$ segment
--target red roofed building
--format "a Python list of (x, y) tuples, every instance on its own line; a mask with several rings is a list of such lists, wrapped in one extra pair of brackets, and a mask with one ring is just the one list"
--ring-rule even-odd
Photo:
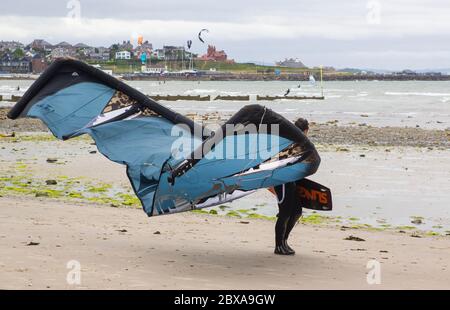
[(226, 52), (223, 50), (221, 50), (217, 51), (215, 46), (209, 45), (208, 47), (207, 54), (204, 55), (199, 58), (200, 60), (211, 61), (221, 61), (234, 62), (234, 60), (229, 60), (228, 61)]

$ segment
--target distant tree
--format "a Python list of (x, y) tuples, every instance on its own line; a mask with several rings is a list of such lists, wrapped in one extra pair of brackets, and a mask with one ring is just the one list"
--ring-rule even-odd
[(115, 59), (115, 56), (116, 54), (119, 50), (119, 45), (117, 44), (113, 44), (110, 48), (110, 59)]
[(17, 48), (13, 53), (13, 57), (17, 59), (20, 58), (24, 57), (25, 55), (24, 51), (20, 48)]

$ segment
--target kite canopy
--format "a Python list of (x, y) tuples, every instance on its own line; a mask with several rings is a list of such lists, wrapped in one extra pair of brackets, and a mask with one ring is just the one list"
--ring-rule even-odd
[(198, 39), (203, 43), (205, 43), (205, 39), (203, 38), (203, 34), (205, 33), (209, 33), (209, 30), (207, 29), (202, 29), (198, 34)]
[[(54, 62), (27, 91), (22, 98), (7, 115), (13, 119), (20, 117), (32, 117), (41, 119), (58, 139), (66, 139), (88, 133), (95, 141), (100, 152), (111, 160), (127, 166), (127, 175), (148, 216), (179, 212), (221, 204), (249, 194), (259, 188), (274, 186), (298, 180), (315, 172), (321, 161), (313, 145), (298, 128), (278, 114), (259, 105), (250, 105), (243, 108), (218, 130), (211, 134), (190, 119), (159, 104), (133, 88), (98, 69), (73, 59), (62, 59)], [(277, 124), (275, 129), (269, 125)]]

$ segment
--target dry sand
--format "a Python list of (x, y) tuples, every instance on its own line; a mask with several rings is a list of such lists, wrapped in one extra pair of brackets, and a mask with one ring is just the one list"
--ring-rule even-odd
[[(262, 220), (241, 220), (232, 218), (189, 213), (151, 218), (147, 218), (141, 210), (70, 204), (49, 200), (2, 197), (0, 201), (1, 210), (0, 243), (0, 289), (7, 289), (181, 289), (421, 289), (450, 289), (450, 273), (449, 269), (450, 245), (447, 238), (441, 237), (413, 238), (407, 235), (384, 232), (355, 231), (300, 225), (295, 228), (290, 244), (298, 251), (295, 256), (285, 257), (273, 255), (273, 222)], [(366, 280), (366, 263), (373, 258), (381, 263), (381, 285), (369, 285)], [(81, 263), (81, 285), (69, 285), (66, 280), (69, 270), (66, 265), (71, 259)], [(351, 234), (367, 240), (363, 242), (343, 240)]]

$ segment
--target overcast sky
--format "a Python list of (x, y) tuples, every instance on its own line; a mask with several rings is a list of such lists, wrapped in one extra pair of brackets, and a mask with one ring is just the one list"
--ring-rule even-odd
[(1, 0), (0, 21), (0, 40), (18, 40), (26, 44), (37, 37), (55, 44), (63, 40), (73, 44), (80, 42), (95, 45), (109, 46), (115, 42), (128, 39), (135, 40), (140, 33), (157, 47), (164, 45), (183, 45), (189, 38), (194, 41), (192, 50), (202, 54), (207, 48), (196, 37), (200, 29), (208, 28), (211, 32), (205, 36), (207, 42), (225, 50), (231, 58), (241, 61), (255, 61), (271, 63), (286, 57), (299, 57), (307, 66), (326, 65), (341, 68), (348, 67), (392, 69), (450, 68), (450, 0), (313, 0), (227, 0), (220, 3), (216, 0), (207, 1), (193, 0), (176, 1), (166, 0), (43, 0), (36, 1), (16, 0)]

